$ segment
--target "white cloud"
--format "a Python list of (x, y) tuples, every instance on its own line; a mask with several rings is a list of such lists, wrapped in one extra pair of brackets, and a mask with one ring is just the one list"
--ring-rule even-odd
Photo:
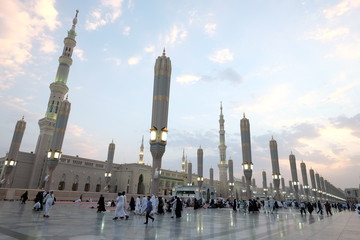
[(83, 135), (84, 133), (84, 129), (79, 126), (74, 124), (70, 124), (67, 128), (66, 132), (67, 130), (67, 134), (68, 133), (76, 137), (79, 137)]
[(336, 38), (343, 37), (349, 34), (349, 29), (344, 27), (339, 27), (335, 29), (325, 28), (321, 28), (316, 30), (316, 31), (306, 34), (306, 39), (321, 40), (331, 40)]
[(122, 13), (121, 9), (123, 1), (124, 0), (102, 0), (100, 6), (93, 10), (90, 15), (90, 19), (86, 20), (86, 29), (89, 30), (95, 30), (100, 27), (110, 23), (113, 23), (116, 19), (120, 17)]
[(194, 84), (201, 79), (199, 78), (201, 77), (194, 75), (182, 75), (176, 78), (176, 82), (180, 83), (181, 84), (188, 84), (186, 85)]
[(217, 25), (215, 24), (209, 24), (211, 23), (207, 24), (204, 26), (205, 33), (209, 35), (214, 35), (216, 33), (216, 29)]
[(222, 50), (218, 50), (210, 56), (209, 57), (210, 60), (214, 62), (223, 63), (227, 62), (232, 61), (234, 57), (232, 52), (228, 49), (220, 49)]
[(41, 45), (40, 50), (46, 53), (55, 53), (58, 48), (58, 46), (54, 41), (52, 37), (45, 34), (44, 34), (42, 38), (40, 39)]
[(147, 47), (146, 48), (145, 46), (144, 51), (149, 53), (154, 52), (155, 47), (152, 45)]
[(121, 64), (121, 59), (117, 58), (110, 57), (112, 58), (106, 58), (105, 60), (107, 61), (114, 62), (116, 66), (120, 66)]
[(128, 64), (131, 65), (135, 65), (139, 63), (141, 59), (140, 57), (132, 57), (128, 59)]
[(131, 27), (129, 26), (125, 26), (127, 27), (124, 27), (123, 31), (123, 35), (124, 35), (128, 36), (130, 33)]
[(187, 30), (183, 27), (185, 26), (179, 25), (174, 25), (171, 30), (169, 34), (166, 36), (165, 37), (165, 44), (173, 44), (182, 42), (187, 36)]
[(74, 48), (74, 54), (81, 60), (79, 61), (84, 61), (88, 60), (84, 57), (84, 52), (83, 50), (78, 48)]
[(358, 0), (342, 0), (341, 2), (334, 6), (327, 9), (323, 10), (323, 14), (324, 13), (326, 18), (331, 19), (341, 16), (345, 14), (349, 11), (355, 8), (360, 7), (360, 1)]
[(345, 59), (351, 59), (349, 60), (355, 59), (359, 59), (360, 57), (360, 40), (353, 44), (340, 44), (336, 46), (335, 52), (335, 56), (333, 55), (328, 55), (331, 57), (339, 57)]

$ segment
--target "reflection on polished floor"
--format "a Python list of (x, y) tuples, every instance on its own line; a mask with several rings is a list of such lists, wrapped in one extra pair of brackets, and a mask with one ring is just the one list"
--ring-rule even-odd
[(330, 240), (335, 239), (359, 239), (360, 233), (360, 215), (354, 212), (341, 212), (329, 217), (325, 215), (301, 216), (298, 211), (286, 210), (281, 210), (276, 214), (265, 215), (264, 213), (252, 214), (235, 213), (230, 209), (216, 209), (184, 210), (180, 219), (172, 219), (168, 213), (162, 216), (155, 216), (155, 222), (144, 225), (144, 217), (130, 215), (130, 220), (112, 220), (114, 212), (96, 213), (96, 209), (92, 209), (88, 203), (77, 204), (73, 203), (56, 203), (50, 213), (50, 218), (43, 218), (42, 212), (32, 212), (32, 202), (22, 205), (18, 202), (0, 201), (0, 240), (15, 239), (31, 240), (40, 239), (70, 240), (127, 239), (210, 239), (307, 239), (315, 240), (320, 239)]

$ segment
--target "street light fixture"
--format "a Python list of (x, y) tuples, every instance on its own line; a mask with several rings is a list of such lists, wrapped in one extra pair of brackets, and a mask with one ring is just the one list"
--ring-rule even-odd
[(252, 162), (248, 163), (249, 162), (243, 162), (242, 165), (243, 170), (253, 170), (253, 163)]

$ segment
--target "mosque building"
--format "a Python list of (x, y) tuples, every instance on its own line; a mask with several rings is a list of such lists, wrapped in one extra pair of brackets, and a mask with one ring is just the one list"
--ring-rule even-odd
[[(144, 164), (143, 158), (144, 154), (144, 139), (142, 136), (138, 163), (121, 164), (113, 163), (115, 143), (109, 143), (108, 157), (106, 161), (84, 158), (77, 156), (72, 156), (61, 153), (62, 140), (57, 150), (51, 148), (55, 132), (66, 132), (66, 124), (61, 128), (56, 128), (57, 119), (61, 114), (61, 104), (66, 101), (69, 106), (67, 114), (70, 114), (70, 104), (66, 96), (69, 90), (67, 84), (70, 68), (73, 62), (72, 56), (76, 43), (76, 28), (78, 11), (77, 10), (72, 26), (64, 40), (63, 54), (59, 57), (59, 64), (55, 79), (50, 85), (50, 95), (46, 110), (45, 116), (38, 121), (40, 132), (34, 152), (25, 152), (19, 151), (21, 140), (27, 123), (23, 117), (19, 122), (23, 126), (19, 136), (19, 127), (15, 128), (14, 137), (8, 154), (4, 157), (0, 158), (2, 187), (9, 188), (32, 189), (43, 189), (48, 181), (51, 189), (63, 191), (92, 192), (115, 192), (124, 191), (129, 194), (147, 194), (151, 192), (152, 166)], [(176, 185), (188, 185), (187, 161), (183, 152), (182, 163), (182, 168), (181, 172), (161, 169), (159, 188), (159, 194), (168, 195)], [(220, 143), (219, 147), (221, 160), (221, 169), (220, 178), (225, 181), (222, 185), (218, 180), (203, 179), (204, 184), (212, 184), (222, 191), (219, 196), (227, 197), (227, 165), (225, 161), (225, 150), (224, 123), (221, 105), (220, 126)], [(50, 180), (48, 173), (48, 154), (50, 150), (59, 156), (59, 160)], [(197, 174), (191, 172), (191, 185), (197, 185)], [(11, 161), (15, 164), (11, 168), (7, 164)], [(165, 57), (165, 49), (163, 55)], [(237, 185), (240, 186), (240, 181)], [(240, 192), (240, 187), (237, 191)]]

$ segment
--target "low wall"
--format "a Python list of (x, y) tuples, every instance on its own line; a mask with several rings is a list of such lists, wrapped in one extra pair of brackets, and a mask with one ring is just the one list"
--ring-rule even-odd
[[(57, 201), (74, 201), (80, 198), (82, 194), (82, 201), (90, 201), (97, 202), (101, 194), (103, 195), (106, 201), (111, 200), (115, 200), (117, 196), (117, 193), (99, 192), (92, 192), (72, 191), (68, 191), (54, 190), (54, 194)], [(21, 195), (26, 191), (28, 192), (29, 201), (33, 201), (37, 193), (42, 190), (36, 189), (29, 189), (7, 188), (0, 188), (0, 200), (9, 200), (11, 201), (16, 200), (20, 200)], [(139, 195), (133, 195), (126, 194), (128, 203), (132, 196), (135, 198)]]

